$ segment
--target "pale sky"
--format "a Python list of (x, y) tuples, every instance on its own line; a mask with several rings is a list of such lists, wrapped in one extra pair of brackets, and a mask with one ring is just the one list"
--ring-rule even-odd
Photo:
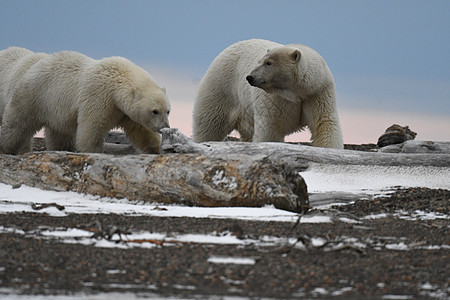
[[(126, 1), (109, 0), (95, 1), (47, 1), (0, 0), (0, 49), (17, 46), (48, 53), (64, 50), (78, 51), (97, 59), (108, 56), (123, 56), (143, 67), (162, 85), (166, 87), (172, 104), (171, 126), (180, 128), (187, 135), (191, 134), (191, 112), (199, 81), (216, 55), (235, 42), (251, 38), (262, 38), (285, 44), (292, 43), (306, 44), (317, 50), (326, 60), (335, 78), (338, 96), (338, 107), (346, 143), (375, 143), (386, 128), (394, 123), (408, 126), (418, 134), (416, 139), (450, 141), (450, 0), (331, 1), (252, 0), (200, 1), (196, 0)], [(292, 136), (289, 140), (308, 140), (308, 134)]]

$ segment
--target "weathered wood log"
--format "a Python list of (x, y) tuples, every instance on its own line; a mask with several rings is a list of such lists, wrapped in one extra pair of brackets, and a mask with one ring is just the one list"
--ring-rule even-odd
[(386, 146), (378, 150), (384, 153), (406, 153), (413, 154), (418, 153), (441, 154), (450, 154), (450, 142), (444, 142), (422, 141), (409, 140), (402, 143)]
[[(194, 143), (176, 129), (165, 129), (163, 133), (162, 151), (166, 155), (138, 155), (116, 156), (104, 154), (80, 154), (60, 152), (31, 153), (21, 156), (0, 155), (0, 182), (11, 184), (25, 184), (51, 190), (64, 191), (68, 190), (96, 195), (164, 203), (203, 206), (261, 206), (267, 204), (273, 204), (279, 208), (297, 212), (306, 210), (309, 205), (305, 184), (298, 172), (317, 164), (328, 165), (426, 166), (450, 168), (450, 157), (448, 143), (432, 144), (426, 143), (426, 149), (432, 152), (415, 154), (367, 152), (318, 148), (294, 144), (276, 143), (211, 142), (199, 144)], [(311, 195), (311, 205), (346, 201), (356, 196), (360, 198), (365, 195), (344, 195), (329, 192), (329, 195)], [(122, 154), (137, 153), (131, 144), (107, 144), (104, 148), (110, 153)], [(413, 147), (425, 147), (421, 142)], [(402, 146), (404, 150), (410, 141)]]
[(11, 184), (23, 184), (49, 190), (62, 191), (72, 191), (102, 196), (171, 204), (182, 204), (192, 206), (245, 206), (258, 207), (271, 204), (278, 208), (296, 212), (306, 211), (309, 207), (307, 190), (304, 180), (299, 174), (285, 169), (282, 164), (272, 161), (261, 155), (230, 154), (205, 156), (199, 154), (139, 155), (116, 156), (104, 154), (93, 154), (58, 152), (36, 152), (18, 156), (0, 155), (0, 182)]
[(307, 169), (311, 163), (358, 165), (401, 166), (425, 166), (450, 167), (450, 153), (417, 153), (413, 154), (366, 152), (350, 150), (344, 150), (320, 148), (295, 144), (279, 143), (256, 143), (234, 142), (210, 142), (199, 144), (194, 143), (175, 128), (163, 130), (162, 151), (166, 153), (199, 153), (205, 155), (239, 153), (249, 155), (263, 155), (274, 161), (278, 160), (283, 162), (292, 169), (299, 171)]

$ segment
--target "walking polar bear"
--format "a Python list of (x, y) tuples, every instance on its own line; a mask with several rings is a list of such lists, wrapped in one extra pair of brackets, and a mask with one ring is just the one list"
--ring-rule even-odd
[(61, 150), (85, 152), (102, 152), (104, 139), (109, 130), (116, 127), (123, 128), (128, 139), (138, 148), (146, 153), (160, 153), (161, 136), (158, 132), (163, 128), (169, 127), (168, 116), (171, 108), (165, 90), (159, 87), (148, 73), (125, 58), (113, 57), (95, 60), (77, 52), (65, 51), (52, 54), (37, 54), (21, 48), (13, 47), (0, 52), (0, 109), (2, 120), (0, 136), (0, 152), (14, 154), (28, 148), (32, 137), (36, 131), (45, 126), (46, 145), (49, 150)]
[[(0, 51), (0, 125), (1, 127), (4, 112), (8, 102), (17, 87), (18, 81), (31, 66), (44, 57), (49, 55), (42, 53), (35, 53), (27, 49), (16, 47), (11, 47), (6, 50)], [(26, 151), (30, 150), (31, 143), (28, 143), (22, 150)]]
[(313, 146), (343, 149), (343, 139), (336, 104), (336, 96), (334, 79), (324, 59), (314, 50), (304, 45), (283, 45), (269, 41), (257, 39), (252, 39), (233, 44), (217, 56), (201, 81), (193, 112), (193, 141), (198, 142), (223, 140), (232, 131), (237, 129), (243, 141), (264, 142), (283, 142), (285, 136), (309, 126)]

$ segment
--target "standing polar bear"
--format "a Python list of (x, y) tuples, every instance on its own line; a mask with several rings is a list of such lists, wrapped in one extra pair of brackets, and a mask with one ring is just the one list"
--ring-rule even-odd
[(223, 140), (230, 132), (236, 129), (240, 133), (242, 141), (265, 142), (283, 142), (285, 136), (300, 130), (305, 127), (309, 127), (313, 146), (343, 149), (343, 139), (336, 104), (336, 96), (334, 79), (324, 59), (314, 50), (304, 45), (283, 45), (269, 41), (257, 39), (252, 39), (233, 44), (216, 57), (201, 82), (193, 113), (193, 141), (198, 142)]
[[(61, 150), (87, 152), (102, 152), (104, 139), (109, 130), (116, 127), (123, 128), (129, 140), (138, 148), (146, 153), (160, 153), (160, 130), (169, 126), (168, 116), (170, 111), (170, 106), (165, 90), (159, 87), (148, 73), (125, 58), (113, 57), (95, 60), (76, 52), (65, 51), (42, 57), (33, 64), (22, 74), (16, 71), (24, 67), (20, 60), (9, 62), (9, 71), (17, 76), (0, 76), (1, 102), (5, 102), (0, 137), (0, 152), (15, 154), (26, 148), (35, 132), (45, 126), (46, 145), (49, 150)], [(3, 53), (9, 49), (0, 52), (0, 66), (4, 64), (8, 56)]]
[[(0, 52), (0, 127), (2, 122), (4, 111), (12, 95), (15, 90), (19, 80), (27, 70), (39, 60), (48, 55), (43, 53), (35, 53), (26, 49), (18, 47), (11, 47)], [(25, 150), (30, 150), (28, 146)], [(31, 143), (27, 144), (31, 147)]]

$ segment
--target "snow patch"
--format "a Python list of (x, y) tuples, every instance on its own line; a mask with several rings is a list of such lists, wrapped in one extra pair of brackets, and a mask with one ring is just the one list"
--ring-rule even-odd
[(114, 275), (117, 274), (126, 274), (127, 272), (126, 270), (122, 270), (112, 269), (110, 270), (106, 270), (106, 274)]
[(319, 287), (315, 288), (311, 293), (313, 295), (327, 295), (328, 293), (328, 292), (325, 288)]
[(254, 245), (262, 247), (269, 247), (281, 245), (287, 242), (294, 243), (297, 239), (288, 239), (271, 236), (262, 236), (257, 239), (250, 238), (240, 239), (228, 232), (219, 234), (214, 232), (209, 234), (172, 234), (148, 232), (138, 232), (123, 234), (114, 234), (107, 239), (101, 237), (97, 238), (94, 237), (94, 232), (73, 228), (38, 229), (26, 232), (22, 230), (0, 226), (0, 233), (11, 233), (23, 235), (28, 237), (48, 239), (64, 243), (90, 245), (103, 248), (131, 248), (135, 247), (146, 248), (152, 248), (160, 246), (165, 246), (180, 245), (188, 243), (203, 244), (230, 245)]
[(219, 256), (210, 256), (207, 261), (211, 263), (220, 264), (229, 264), (248, 265), (253, 265), (255, 264), (255, 260), (254, 258), (244, 257), (237, 257)]
[(394, 186), (407, 188), (412, 187), (422, 187), (450, 189), (450, 168), (426, 166), (381, 166), (359, 165), (336, 165), (314, 163), (305, 171), (299, 173), (304, 178), (307, 185), (309, 193), (318, 193), (338, 191), (354, 193), (359, 193), (363, 192), (374, 195), (388, 192), (393, 190)]
[(331, 293), (332, 296), (339, 296), (344, 294), (345, 293), (352, 291), (355, 288), (351, 287), (343, 287), (343, 288), (336, 290), (332, 292)]
[(446, 220), (450, 219), (450, 216), (442, 213), (436, 212), (427, 212), (419, 210), (415, 210), (415, 212), (411, 214), (411, 213), (403, 211), (397, 211), (393, 216), (397, 216), (401, 219), (413, 221), (422, 220), (448, 219)]
[(409, 246), (402, 242), (394, 244), (387, 244), (384, 246), (388, 249), (392, 250), (396, 250), (405, 251), (410, 249)]
[(236, 178), (233, 176), (228, 176), (230, 177), (225, 176), (225, 172), (222, 170), (216, 170), (216, 172), (212, 178), (212, 181), (215, 185), (220, 186), (229, 190), (233, 190), (237, 188)]
[(378, 214), (372, 214), (365, 216), (362, 217), (363, 220), (369, 220), (376, 219), (385, 218), (389, 215), (386, 213), (382, 213)]
[[(190, 207), (175, 205), (163, 205), (156, 203), (148, 203), (140, 201), (132, 201), (125, 199), (120, 199), (101, 197), (70, 192), (65, 192), (47, 191), (36, 188), (25, 186), (15, 189), (8, 185), (0, 183), (0, 214), (5, 213), (22, 212), (45, 213), (51, 216), (66, 216), (70, 214), (95, 214), (99, 213), (106, 214), (117, 214), (137, 216), (180, 217), (234, 219), (260, 221), (297, 222), (299, 214), (275, 208), (273, 205), (267, 205), (263, 207)], [(303, 215), (299, 223), (328, 223), (332, 222), (330, 216), (310, 215)], [(32, 208), (33, 205), (40, 206), (43, 204), (57, 204), (65, 208), (60, 210), (53, 206), (49, 206), (45, 208), (37, 210)]]
[(414, 299), (414, 296), (412, 295), (384, 295), (383, 294), (382, 299), (395, 300), (412, 299)]

